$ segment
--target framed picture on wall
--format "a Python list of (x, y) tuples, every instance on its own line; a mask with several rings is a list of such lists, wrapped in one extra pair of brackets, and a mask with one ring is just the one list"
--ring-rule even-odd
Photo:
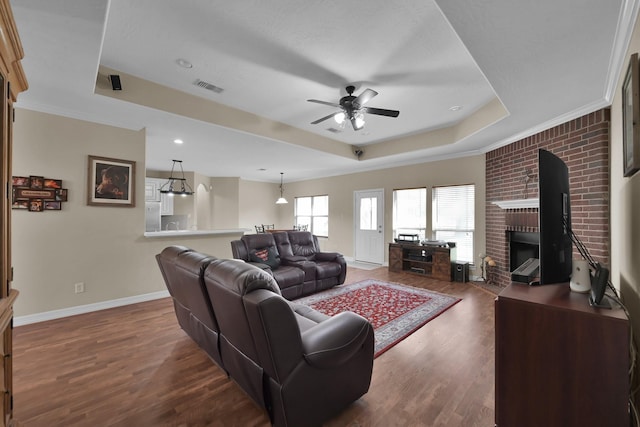
[(40, 176), (30, 176), (30, 188), (35, 190), (39, 190), (43, 188), (44, 186), (44, 178)]
[(15, 187), (19, 187), (26, 188), (30, 187), (30, 181), (29, 177), (19, 176), (13, 176), (12, 179), (12, 186)]
[(44, 201), (44, 210), (61, 210), (61, 202), (59, 201)]
[(58, 189), (62, 188), (62, 180), (45, 178), (44, 181), (44, 188), (51, 188)]
[(135, 161), (122, 160), (118, 159), (99, 157), (90, 155), (88, 158), (88, 205), (105, 206), (135, 207)]
[(640, 169), (640, 80), (638, 58), (638, 54), (636, 52), (631, 56), (629, 65), (623, 82), (622, 91), (623, 139), (623, 168), (625, 177), (631, 176)]
[(34, 212), (42, 212), (44, 209), (44, 203), (43, 199), (39, 199), (33, 198), (28, 200), (28, 210)]
[(60, 188), (55, 190), (55, 200), (57, 201), (66, 202), (68, 199), (68, 189), (62, 188)]

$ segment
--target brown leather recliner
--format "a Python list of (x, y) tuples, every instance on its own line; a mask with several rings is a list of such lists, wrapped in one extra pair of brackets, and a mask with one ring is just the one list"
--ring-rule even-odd
[[(252, 234), (242, 236), (240, 240), (231, 242), (233, 258), (242, 259), (270, 272), (276, 280), (283, 296), (288, 299), (292, 299), (297, 298), (303, 295), (303, 286), (305, 279), (305, 273), (300, 268), (282, 263), (278, 251), (274, 237), (274, 233), (266, 233), (262, 234)], [(269, 265), (265, 262), (254, 256), (256, 252), (265, 250), (270, 251), (274, 259)]]
[(366, 319), (352, 312), (345, 312), (330, 318), (309, 308), (284, 299), (273, 277), (263, 270), (249, 264), (230, 260), (217, 260), (210, 263), (204, 273), (204, 282), (220, 327), (220, 347), (223, 360), (230, 376), (259, 404), (267, 409), (275, 426), (319, 426), (368, 391), (372, 372), (374, 338), (372, 326)]
[[(309, 232), (299, 231), (283, 231), (273, 233), (244, 235), (241, 239), (231, 242), (233, 258), (244, 260), (272, 273), (284, 297), (290, 300), (317, 292), (344, 283), (346, 277), (347, 265), (342, 254), (335, 252), (321, 252), (317, 237)], [(269, 267), (265, 262), (256, 258), (253, 254), (260, 253), (265, 256), (265, 249), (278, 260), (268, 258)]]
[(300, 259), (301, 256), (306, 261), (315, 263), (315, 277), (316, 283), (314, 293), (337, 285), (343, 284), (346, 278), (347, 267), (346, 262), (342, 254), (335, 252), (321, 252), (317, 237), (310, 232), (306, 231), (286, 231), (289, 245), (278, 245), (278, 247), (282, 261), (285, 262), (290, 259)]
[(183, 246), (171, 246), (164, 249), (156, 258), (166, 285), (173, 301), (176, 316), (180, 326), (218, 365), (224, 369), (219, 348), (219, 327), (204, 285), (203, 277), (205, 268), (217, 258), (208, 256)]

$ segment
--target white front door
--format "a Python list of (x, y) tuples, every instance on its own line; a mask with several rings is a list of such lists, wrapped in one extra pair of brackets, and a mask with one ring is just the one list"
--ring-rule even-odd
[(383, 264), (384, 260), (384, 189), (378, 189), (376, 190), (368, 190), (356, 191), (354, 194), (355, 207), (354, 211), (355, 237), (355, 260), (359, 261), (379, 264)]

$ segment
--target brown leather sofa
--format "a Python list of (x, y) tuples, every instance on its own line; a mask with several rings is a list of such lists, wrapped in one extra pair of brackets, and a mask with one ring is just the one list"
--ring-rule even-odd
[[(201, 335), (189, 333), (195, 312), (199, 312), (204, 302), (217, 326), (217, 336), (207, 336), (218, 343), (221, 366), (238, 385), (259, 405), (267, 410), (274, 426), (320, 426), (368, 391), (373, 365), (374, 338), (372, 326), (366, 319), (350, 311), (329, 317), (310, 308), (284, 299), (273, 276), (253, 265), (236, 260), (215, 259), (182, 247), (167, 247), (157, 258), (165, 280), (172, 296), (179, 323), (191, 337)], [(201, 280), (192, 280), (196, 274)]]
[[(321, 252), (317, 236), (305, 231), (283, 231), (272, 233), (243, 235), (240, 240), (231, 241), (233, 257), (253, 264), (271, 273), (275, 279), (284, 297), (291, 300), (342, 284), (346, 279), (347, 265), (342, 254), (335, 252)], [(262, 260), (255, 254), (267, 256)]]
[(216, 319), (204, 285), (203, 275), (206, 268), (215, 258), (192, 250), (183, 246), (171, 246), (164, 249), (156, 258), (166, 285), (173, 301), (176, 316), (180, 326), (219, 366), (223, 368), (219, 345), (219, 327)]

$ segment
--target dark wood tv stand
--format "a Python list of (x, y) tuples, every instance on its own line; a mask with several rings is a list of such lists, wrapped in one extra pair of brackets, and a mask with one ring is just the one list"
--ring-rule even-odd
[(496, 427), (559, 426), (567, 427), (606, 426), (629, 427), (629, 322), (623, 310), (614, 305), (614, 309), (599, 309), (591, 307), (588, 302), (588, 295), (571, 292), (568, 284), (547, 285), (530, 287), (524, 284), (511, 284), (500, 293), (495, 302), (495, 346), (496, 380), (495, 385)]
[(438, 246), (424, 245), (413, 243), (389, 243), (389, 271), (397, 272), (406, 271), (431, 277), (439, 280), (448, 281), (452, 281), (451, 272), (451, 262), (455, 260), (455, 248), (451, 248)]

